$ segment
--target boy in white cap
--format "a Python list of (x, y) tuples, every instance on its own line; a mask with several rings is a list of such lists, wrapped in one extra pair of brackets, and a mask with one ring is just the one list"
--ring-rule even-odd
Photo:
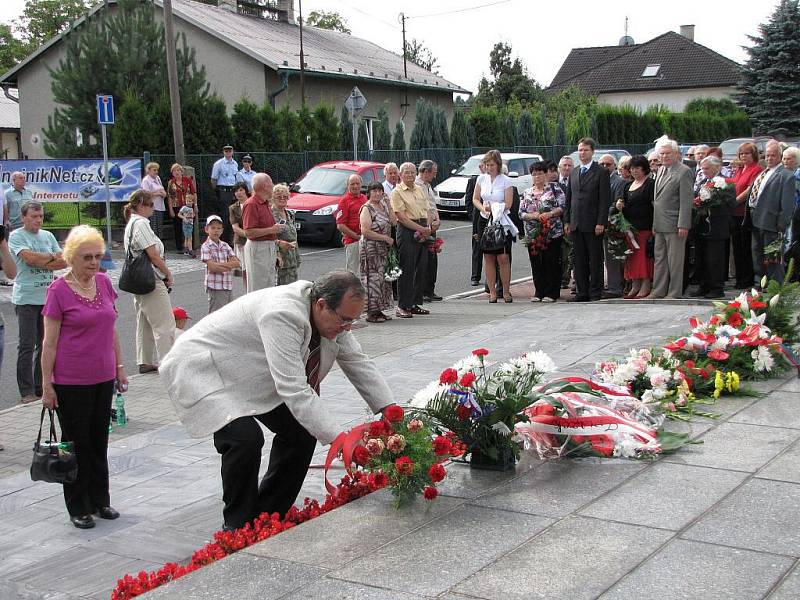
[(204, 284), (208, 297), (210, 313), (232, 301), (233, 278), (232, 273), (234, 269), (241, 268), (241, 264), (228, 244), (220, 239), (223, 232), (224, 225), (221, 217), (217, 215), (210, 215), (206, 221), (205, 231), (208, 237), (201, 247), (200, 257), (206, 266)]

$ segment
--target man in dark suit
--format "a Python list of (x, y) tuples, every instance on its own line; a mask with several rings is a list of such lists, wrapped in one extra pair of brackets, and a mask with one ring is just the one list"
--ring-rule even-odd
[(566, 195), (565, 220), (567, 224), (567, 232), (572, 238), (574, 249), (574, 269), (577, 294), (573, 301), (586, 302), (601, 299), (604, 281), (603, 272), (603, 235), (607, 224), (610, 204), (610, 191), (609, 172), (593, 162), (592, 158), (596, 144), (592, 138), (583, 138), (578, 142), (579, 165), (571, 172)]
[(784, 266), (781, 261), (764, 266), (764, 249), (787, 231), (794, 210), (795, 186), (794, 174), (786, 169), (781, 163), (782, 150), (779, 143), (771, 139), (765, 146), (766, 169), (760, 173), (753, 183), (749, 200), (753, 226), (752, 233), (752, 243), (753, 263), (757, 283), (765, 273), (769, 278), (782, 282), (784, 275)]

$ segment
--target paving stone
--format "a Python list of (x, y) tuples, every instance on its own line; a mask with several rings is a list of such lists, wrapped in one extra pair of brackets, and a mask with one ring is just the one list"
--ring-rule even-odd
[(671, 532), (644, 527), (577, 517), (569, 517), (553, 526), (504, 557), (455, 586), (454, 591), (489, 599), (503, 600), (508, 599), (556, 598), (585, 599), (595, 598), (670, 538)]
[(757, 401), (731, 418), (731, 422), (736, 422), (778, 427), (800, 429), (800, 397), (778, 390)]
[(423, 597), (406, 593), (337, 580), (323, 579), (315, 583), (282, 597), (281, 600), (306, 600), (310, 599), (319, 600), (422, 600)]
[(794, 441), (800, 437), (800, 431), (736, 423), (722, 423), (717, 427), (712, 429), (702, 437), (703, 444), (686, 446), (677, 453), (664, 458), (665, 461), (686, 464), (755, 472)]
[(329, 568), (338, 568), (364, 556), (414, 530), (447, 512), (458, 509), (464, 502), (456, 498), (440, 497), (434, 502), (419, 501), (398, 510), (393, 507), (393, 498), (388, 491), (379, 491), (347, 505), (347, 510), (338, 509), (248, 548), (246, 552), (261, 556), (279, 558)]
[[(793, 376), (788, 376), (785, 380), (781, 382), (779, 389), (784, 392), (800, 393), (800, 378)], [(773, 379), (768, 381), (774, 381)]]
[(791, 565), (792, 559), (739, 549), (676, 539), (606, 593), (600, 596), (600, 600), (628, 600), (635, 598), (675, 599), (680, 598), (734, 598), (738, 600), (761, 599)]
[(746, 473), (660, 462), (631, 478), (618, 488), (596, 500), (582, 510), (580, 514), (605, 519), (674, 530), (679, 530), (725, 496), (747, 477)]
[(791, 572), (777, 587), (773, 593), (769, 596), (769, 600), (797, 600), (800, 596), (800, 567), (796, 566)]
[(764, 467), (756, 473), (756, 477), (777, 480), (800, 483), (800, 442), (795, 442), (790, 448), (770, 462)]
[(687, 530), (682, 537), (690, 539), (800, 557), (800, 529), (797, 525), (800, 520), (800, 484), (760, 479), (752, 479), (724, 500), (696, 524)]
[(642, 462), (607, 459), (567, 459), (547, 462), (519, 478), (476, 499), (473, 503), (483, 506), (501, 508), (505, 510), (556, 517), (564, 516), (586, 504), (604, 492), (618, 485), (645, 467)]
[(481, 507), (465, 506), (430, 522), (426, 526), (393, 541), (359, 559), (347, 567), (331, 572), (330, 577), (422, 595), (434, 595), (445, 591), (458, 582), (535, 535), (553, 521), (539, 516), (515, 514)]
[(0, 588), (3, 600), (80, 600), (79, 596), (64, 593), (59, 591), (36, 589), (24, 583), (0, 579)]
[(523, 453), (514, 470), (501, 472), (496, 471), (472, 469), (469, 465), (461, 462), (452, 463), (447, 466), (447, 478), (437, 486), (441, 494), (455, 497), (472, 499), (498, 488), (517, 478), (524, 476), (530, 470), (539, 466), (543, 463), (531, 453)]
[(193, 573), (150, 592), (146, 598), (154, 600), (161, 598), (188, 600), (207, 600), (212, 598), (244, 600), (271, 600), (285, 597), (285, 595), (296, 590), (303, 590), (317, 582), (325, 575), (325, 571), (315, 567), (269, 558), (260, 557), (241, 552), (215, 562)]
[(135, 524), (124, 529), (91, 541), (86, 547), (92, 550), (105, 552), (153, 563), (177, 562), (182, 563), (187, 562), (195, 550), (208, 541), (208, 537), (198, 533), (168, 526), (163, 523), (146, 522)]

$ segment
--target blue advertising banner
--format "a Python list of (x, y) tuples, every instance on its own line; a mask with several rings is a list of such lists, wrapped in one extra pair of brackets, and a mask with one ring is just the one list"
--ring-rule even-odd
[[(50, 159), (46, 160), (12, 160), (0, 161), (0, 181), (4, 192), (12, 186), (12, 173), (22, 172), (26, 178), (26, 188), (31, 191), (34, 200), (41, 202), (105, 202), (105, 184), (104, 163), (102, 159)], [(142, 166), (140, 158), (109, 158), (109, 185), (112, 202), (124, 202), (131, 193), (140, 188), (142, 177)]]

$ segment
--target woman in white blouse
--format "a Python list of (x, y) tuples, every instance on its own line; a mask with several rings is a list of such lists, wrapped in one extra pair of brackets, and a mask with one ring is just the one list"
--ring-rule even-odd
[(159, 239), (163, 239), (163, 228), (164, 214), (166, 210), (165, 200), (167, 193), (158, 174), (160, 166), (155, 162), (151, 162), (146, 165), (146, 174), (141, 183), (141, 188), (150, 193), (154, 204), (153, 213), (150, 219), (151, 228)]
[(511, 179), (502, 172), (502, 159), (499, 150), (490, 150), (484, 157), (483, 162), (487, 171), (477, 179), (472, 200), (476, 210), (480, 211), (485, 218), (491, 218), (493, 222), (499, 222), (504, 228), (506, 235), (506, 242), (503, 247), (495, 251), (483, 251), (484, 268), (490, 296), (489, 303), (497, 303), (497, 292), (494, 284), (498, 267), (504, 293), (504, 301), (510, 304), (513, 300), (509, 289), (511, 275), (510, 256), (513, 237), (519, 233), (509, 216), (513, 201), (513, 184)]

